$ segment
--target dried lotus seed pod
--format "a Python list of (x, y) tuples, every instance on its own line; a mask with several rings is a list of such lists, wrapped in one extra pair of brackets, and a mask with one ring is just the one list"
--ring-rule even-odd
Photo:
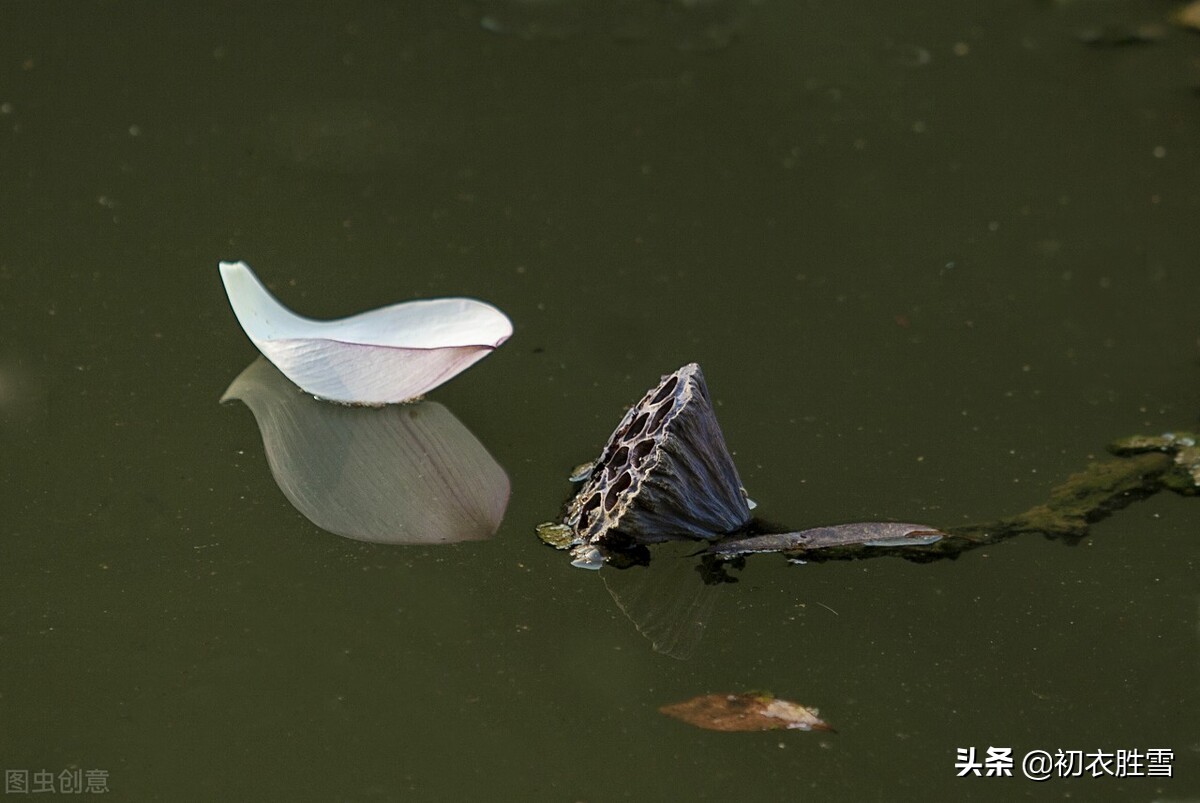
[(700, 367), (694, 362), (665, 377), (626, 414), (607, 443), (583, 486), (568, 505), (565, 523), (575, 531), (577, 544), (619, 550), (633, 545), (689, 538), (715, 539), (744, 529), (751, 520), (750, 506), (717, 421)]

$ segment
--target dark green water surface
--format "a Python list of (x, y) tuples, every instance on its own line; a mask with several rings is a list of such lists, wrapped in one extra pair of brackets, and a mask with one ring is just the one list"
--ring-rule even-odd
[[(759, 555), (712, 602), (705, 635), (688, 661), (657, 654), (617, 606), (604, 581), (536, 540), (534, 525), (557, 516), (571, 467), (596, 455), (629, 403), (685, 361), (703, 365), (726, 438), (759, 513), (795, 527), (884, 518), (947, 526), (1019, 513), (1121, 436), (1200, 426), (1200, 35), (1170, 26), (1166, 2), (786, 2), (358, 2), (337, 3), (1, 3), (0, 15), (0, 769), (103, 769), (116, 800), (1200, 800), (1200, 500), (1160, 494), (1101, 523), (1076, 548), (1031, 535), (928, 566), (891, 559), (803, 565)], [(278, 491), (250, 410), (216, 400), (257, 353), (234, 320), (216, 270), (219, 259), (245, 259), (291, 308), (329, 318), (411, 298), (468, 294), (494, 303), (514, 320), (515, 336), (489, 359), (432, 393), (484, 443), (513, 482), (508, 512), (494, 540), (446, 546), (379, 546), (338, 538), (311, 525)], [(1173, 778), (956, 778), (956, 748), (1173, 750)], [(704, 693), (764, 689), (818, 709), (839, 733), (711, 734), (663, 717), (657, 707)], [(1081, 30), (1160, 23), (1162, 38), (1132, 46), (1089, 47)]]

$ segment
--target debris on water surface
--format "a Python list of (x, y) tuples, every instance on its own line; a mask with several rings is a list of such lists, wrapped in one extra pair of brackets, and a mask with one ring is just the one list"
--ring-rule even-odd
[(764, 531), (764, 522), (753, 517), (751, 504), (727, 449), (699, 366), (693, 363), (663, 377), (623, 418), (594, 464), (581, 464), (572, 471), (572, 480), (581, 484), (558, 521), (538, 526), (538, 535), (545, 543), (571, 552), (573, 566), (590, 569), (648, 564), (650, 556), (647, 546), (675, 540), (708, 541), (702, 557), (712, 565), (749, 554), (777, 552), (798, 563), (894, 555), (921, 563), (950, 557), (1021, 534), (1035, 532), (1073, 544), (1086, 536), (1089, 526), (1131, 503), (1167, 488), (1183, 495), (1200, 495), (1200, 447), (1196, 433), (1180, 432), (1124, 438), (1108, 447), (1119, 459), (1092, 464), (1053, 489), (1048, 500), (1023, 513), (989, 522), (945, 528), (898, 522), (857, 522), (783, 533)]
[(1089, 27), (1076, 32), (1077, 38), (1086, 45), (1100, 48), (1147, 44), (1159, 41), (1166, 36), (1166, 27), (1157, 23), (1143, 23), (1134, 25), (1114, 24)]
[(587, 461), (573, 468), (568, 479), (571, 482), (584, 482), (589, 479), (593, 471), (595, 465), (594, 461)]
[(1131, 436), (1116, 441), (1109, 446), (1109, 450), (1115, 455), (1126, 456), (1150, 452), (1161, 452), (1174, 456), (1174, 469), (1162, 477), (1166, 487), (1183, 494), (1195, 494), (1200, 488), (1200, 448), (1195, 432), (1179, 432), (1168, 432), (1158, 436)]
[(574, 541), (574, 532), (569, 526), (551, 522), (538, 524), (536, 530), (540, 539), (545, 543), (559, 549), (568, 549)]
[(571, 471), (571, 480), (581, 484), (559, 522), (538, 525), (539, 539), (555, 548), (570, 550), (574, 567), (593, 569), (630, 562), (639, 563), (647, 545), (682, 539), (714, 542), (709, 554), (728, 559), (742, 554), (840, 549), (857, 546), (909, 551), (941, 541), (947, 534), (929, 525), (888, 522), (863, 522), (784, 533), (756, 533), (750, 500), (727, 449), (700, 366), (693, 362), (664, 377), (629, 409), (594, 462), (581, 464)]
[(662, 713), (702, 729), (726, 732), (747, 732), (785, 729), (834, 732), (833, 728), (819, 718), (817, 709), (807, 707), (785, 700), (779, 699), (768, 693), (754, 692), (748, 693), (702, 695), (680, 703), (664, 706), (659, 709)]
[(1174, 452), (1181, 448), (1196, 446), (1196, 436), (1190, 432), (1168, 432), (1157, 436), (1139, 435), (1131, 436), (1114, 441), (1110, 447), (1110, 451), (1119, 455), (1124, 455), (1150, 451)]
[(794, 532), (737, 537), (716, 543), (706, 551), (710, 554), (725, 556), (769, 552), (796, 552), (835, 547), (858, 546), (887, 548), (931, 545), (939, 541), (947, 534), (927, 525), (893, 522), (860, 522), (822, 527)]
[(1195, 30), (1200, 32), (1200, 0), (1196, 0), (1188, 4), (1177, 10), (1173, 16), (1173, 20), (1177, 25)]
[(575, 558), (591, 569), (602, 552), (677, 539), (714, 539), (743, 529), (751, 519), (749, 503), (718, 424), (700, 366), (692, 363), (665, 377), (627, 412), (590, 470), (581, 465), (572, 474), (585, 482), (568, 506), (562, 525), (573, 531), (574, 541), (561, 545), (560, 533), (538, 532), (546, 541), (560, 547), (571, 546)]

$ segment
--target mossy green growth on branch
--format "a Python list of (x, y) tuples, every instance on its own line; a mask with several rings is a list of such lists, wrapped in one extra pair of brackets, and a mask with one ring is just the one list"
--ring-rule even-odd
[(1200, 448), (1197, 444), (1197, 435), (1191, 432), (1172, 432), (1157, 436), (1133, 436), (1121, 439), (1111, 444), (1109, 449), (1112, 453), (1123, 456), (1153, 452), (1160, 452), (1173, 456), (1173, 467), (1163, 476), (1162, 481), (1165, 487), (1182, 494), (1193, 495), (1200, 493)]
[(949, 536), (934, 544), (879, 551), (856, 546), (837, 547), (804, 554), (806, 560), (817, 561), (871, 557), (889, 554), (920, 562), (949, 557), (1026, 533), (1040, 533), (1047, 537), (1076, 543), (1087, 535), (1089, 526), (1132, 503), (1167, 489), (1186, 495), (1200, 495), (1200, 451), (1195, 433), (1176, 432), (1157, 436), (1136, 435), (1116, 440), (1109, 448), (1115, 459), (1092, 463), (1053, 489), (1046, 501), (1021, 513), (992, 521), (942, 529)]

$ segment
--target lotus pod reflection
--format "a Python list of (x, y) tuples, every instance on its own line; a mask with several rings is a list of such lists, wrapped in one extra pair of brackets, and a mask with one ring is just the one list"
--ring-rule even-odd
[(720, 430), (700, 367), (694, 362), (665, 377), (626, 414), (604, 448), (588, 479), (567, 508), (565, 523), (573, 531), (578, 547), (621, 549), (637, 544), (685, 538), (714, 539), (743, 529), (751, 520), (750, 508), (739, 477)]

